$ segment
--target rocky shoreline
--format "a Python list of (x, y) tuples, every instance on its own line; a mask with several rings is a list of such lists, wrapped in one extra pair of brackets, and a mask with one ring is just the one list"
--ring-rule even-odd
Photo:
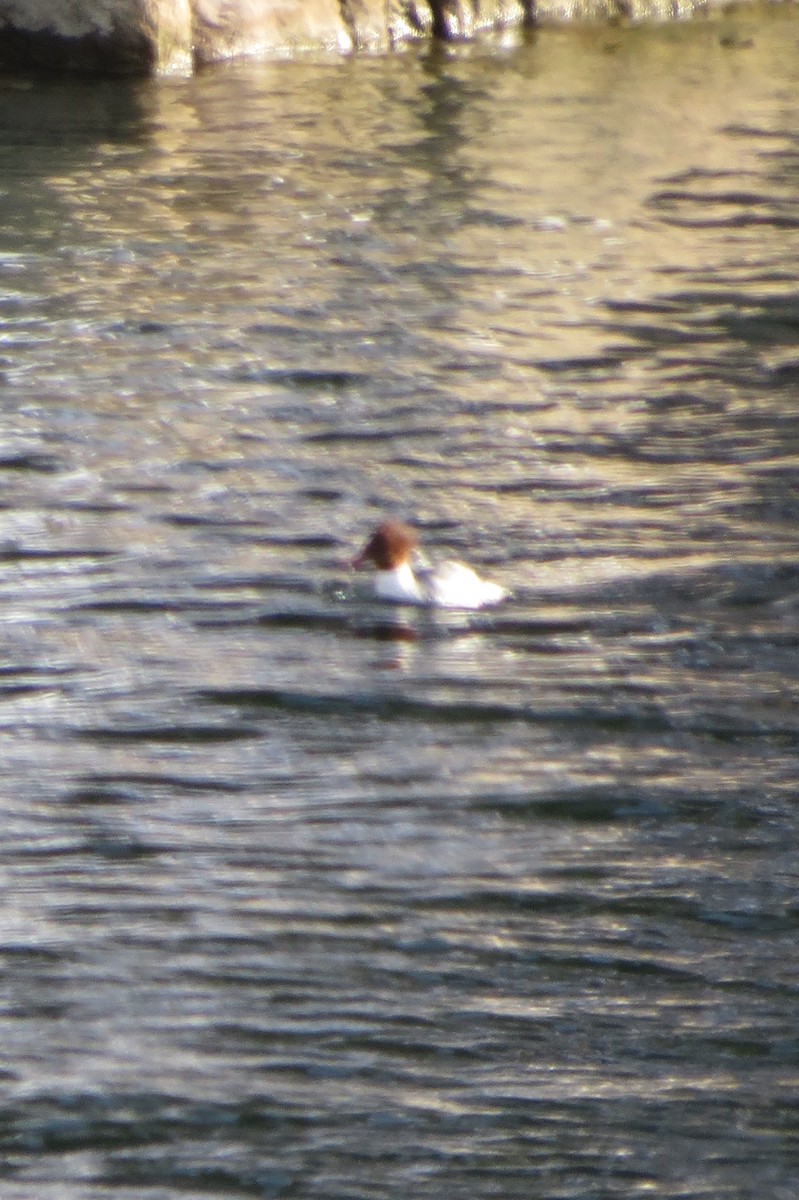
[(0, 9), (0, 69), (7, 71), (32, 68), (136, 75), (186, 73), (204, 65), (232, 57), (282, 58), (307, 53), (389, 52), (417, 39), (471, 40), (503, 30), (574, 21), (659, 21), (679, 19), (729, 8), (728, 0), (7, 0)]

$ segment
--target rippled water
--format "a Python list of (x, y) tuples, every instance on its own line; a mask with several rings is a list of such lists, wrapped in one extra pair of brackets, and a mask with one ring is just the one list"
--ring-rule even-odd
[[(3, 775), (0, 1183), (4, 1200), (166, 1200), (170, 1198), (713, 1198), (794, 1200), (799, 1172), (797, 812), (799, 501), (799, 20), (780, 10), (655, 31), (552, 32), (494, 51), (271, 66), (239, 64), (189, 80), (136, 86), (14, 81), (0, 89), (0, 623)], [(503, 608), (476, 614), (384, 610), (344, 564), (385, 511), (414, 519), (432, 556), (462, 556), (513, 591)]]

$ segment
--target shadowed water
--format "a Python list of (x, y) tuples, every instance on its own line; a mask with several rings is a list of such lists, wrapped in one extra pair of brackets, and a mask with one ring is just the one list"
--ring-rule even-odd
[[(492, 52), (230, 67), (187, 80), (135, 85), (8, 81), (0, 89), (0, 748), (3, 754), (0, 937), (0, 1189), (4, 1200), (202, 1200), (209, 1197), (303, 1198), (793, 1200), (799, 1171), (797, 816), (799, 504), (799, 20), (779, 10), (655, 30), (551, 31)], [(431, 557), (461, 557), (512, 591), (503, 607), (470, 614), (381, 607), (346, 563), (385, 512), (414, 520)]]

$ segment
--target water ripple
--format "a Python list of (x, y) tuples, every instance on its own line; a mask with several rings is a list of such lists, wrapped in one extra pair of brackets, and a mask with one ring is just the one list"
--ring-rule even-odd
[[(488, 56), (452, 51), (321, 63), (239, 64), (164, 86), (50, 79), (4, 89), (0, 144), (0, 378), (4, 428), (0, 453), (0, 738), (5, 778), (0, 874), (2, 1200), (160, 1200), (166, 1196), (563, 1198), (794, 1197), (796, 1176), (796, 754), (799, 736), (796, 348), (797, 16), (780, 8), (722, 13), (716, 22), (537, 36)], [(381, 606), (346, 563), (386, 512), (414, 521), (431, 559), (463, 558), (511, 590), (507, 604), (478, 614)]]

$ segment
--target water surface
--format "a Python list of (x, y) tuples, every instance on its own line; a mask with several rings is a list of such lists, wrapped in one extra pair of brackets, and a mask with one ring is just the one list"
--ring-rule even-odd
[[(503, 48), (333, 62), (236, 64), (186, 80), (134, 85), (10, 80), (0, 91), (0, 616), (3, 783), (0, 1175), (4, 1200), (170, 1200), (174, 1197), (436, 1198), (793, 1200), (799, 1171), (797, 818), (799, 499), (799, 22), (790, 10), (652, 30), (549, 31)], [(345, 564), (385, 512), (414, 520), (432, 557), (461, 556), (513, 591), (506, 606), (477, 614), (385, 610)]]

